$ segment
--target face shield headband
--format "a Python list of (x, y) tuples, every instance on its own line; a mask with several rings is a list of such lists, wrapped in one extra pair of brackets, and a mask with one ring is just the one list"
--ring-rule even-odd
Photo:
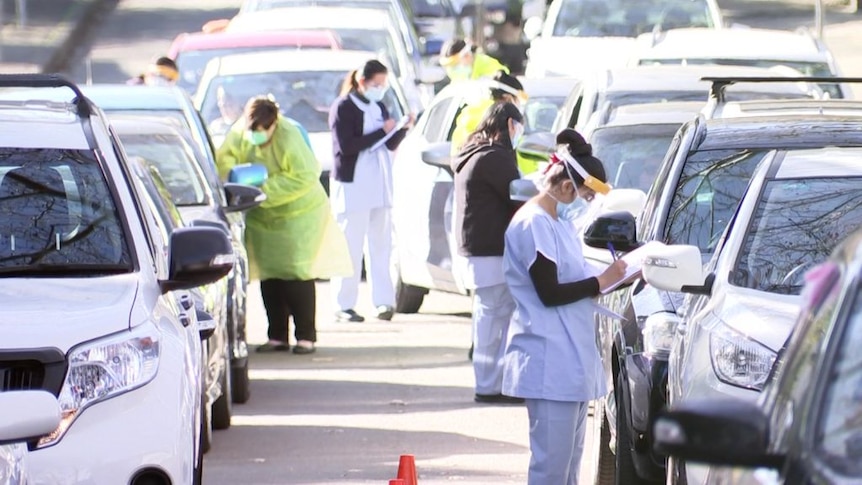
[(596, 192), (605, 195), (611, 190), (611, 186), (601, 181), (589, 174), (586, 170), (568, 151), (567, 147), (560, 147), (555, 153), (550, 156), (550, 162), (546, 169), (546, 173), (554, 164), (562, 163), (570, 179), (574, 184), (574, 179), (570, 170), (570, 167), (576, 171), (584, 181), (584, 185)]

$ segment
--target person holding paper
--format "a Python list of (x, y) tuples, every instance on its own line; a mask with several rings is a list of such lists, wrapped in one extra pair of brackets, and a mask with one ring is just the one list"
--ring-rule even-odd
[(392, 151), (398, 147), (414, 120), (412, 115), (397, 121), (390, 118), (387, 109), (381, 101), (388, 87), (388, 69), (378, 60), (368, 60), (363, 67), (348, 74), (343, 84), (341, 96), (334, 103), (330, 111), (329, 124), (332, 132), (334, 160), (330, 183), (330, 197), (334, 215), (347, 240), (351, 259), (356, 270), (352, 276), (332, 278), (332, 290), (335, 297), (336, 317), (339, 321), (361, 322), (365, 319), (355, 311), (361, 274), (363, 247), (367, 243), (372, 298), (380, 320), (391, 320), (394, 314), (395, 291), (390, 271), (392, 240), (392, 225), (390, 215), (392, 203)]
[(504, 358), (503, 394), (525, 398), (529, 420), (531, 457), (528, 474), (528, 485), (567, 485), (576, 483), (583, 451), (588, 403), (606, 394), (602, 363), (596, 344), (594, 316), (597, 306), (593, 299), (605, 288), (621, 279), (625, 273), (626, 263), (619, 259), (599, 274), (584, 258), (581, 241), (573, 224), (568, 218), (570, 207), (579, 200), (590, 202), (595, 194), (609, 191), (602, 162), (592, 155), (591, 147), (575, 130), (567, 129), (557, 135), (558, 148), (546, 170), (540, 193), (526, 203), (514, 216), (505, 233), (504, 274), (517, 308), (509, 329), (509, 339)]
[(510, 220), (521, 203), (509, 198), (509, 184), (520, 177), (513, 147), (524, 130), (524, 117), (513, 103), (502, 102), (492, 106), (459, 153), (453, 160), (455, 202), (454, 207), (454, 232), (458, 246), (458, 256), (465, 259), (461, 273), (466, 287), (473, 290), (473, 364), (475, 379), (475, 401), (485, 403), (512, 403), (524, 401), (502, 395), (502, 361), (510, 320), (515, 308), (515, 303), (507, 287), (503, 273), (504, 234)]

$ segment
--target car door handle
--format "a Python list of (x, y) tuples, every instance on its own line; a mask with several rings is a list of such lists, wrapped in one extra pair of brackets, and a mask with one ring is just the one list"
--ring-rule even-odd
[(184, 328), (189, 326), (192, 322), (190, 317), (188, 313), (186, 312), (181, 312), (179, 315), (179, 320), (182, 325)]
[(179, 297), (179, 302), (183, 310), (190, 310), (194, 305), (192, 297), (188, 294), (184, 294)]

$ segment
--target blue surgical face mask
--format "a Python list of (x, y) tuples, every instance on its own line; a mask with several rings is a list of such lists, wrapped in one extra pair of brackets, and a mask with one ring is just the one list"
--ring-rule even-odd
[(364, 94), (367, 99), (372, 102), (379, 102), (383, 100), (387, 88), (385, 87), (375, 86), (366, 88)]
[(461, 81), (470, 79), (472, 72), (472, 66), (468, 65), (462, 65), (460, 64), (447, 69), (447, 74), (451, 81)]
[(576, 197), (571, 203), (565, 204), (557, 201), (557, 215), (560, 220), (573, 221), (582, 215), (585, 214), (588, 209), (588, 204), (582, 197)]

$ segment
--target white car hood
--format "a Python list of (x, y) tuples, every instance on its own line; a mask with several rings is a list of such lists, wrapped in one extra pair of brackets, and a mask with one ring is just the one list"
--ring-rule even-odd
[(595, 70), (621, 67), (625, 67), (634, 51), (636, 44), (635, 38), (619, 37), (540, 37), (532, 41), (529, 50), (528, 77), (561, 76), (583, 77)]
[(332, 137), (330, 132), (317, 132), (315, 133), (309, 133), (309, 137), (313, 151), (317, 159), (321, 166), (321, 170), (325, 172), (331, 170), (333, 165), (333, 152)]
[(715, 310), (723, 322), (735, 330), (764, 345), (776, 352), (781, 349), (794, 327), (800, 309), (801, 297), (797, 296), (783, 295), (749, 289), (727, 286), (723, 288), (723, 296)]
[(130, 325), (130, 314), (137, 294), (139, 274), (128, 274), (89, 278), (0, 278), (0, 305), (3, 315), (0, 319), (0, 348), (15, 349), (54, 347), (65, 353), (71, 348), (83, 342), (128, 329)]

